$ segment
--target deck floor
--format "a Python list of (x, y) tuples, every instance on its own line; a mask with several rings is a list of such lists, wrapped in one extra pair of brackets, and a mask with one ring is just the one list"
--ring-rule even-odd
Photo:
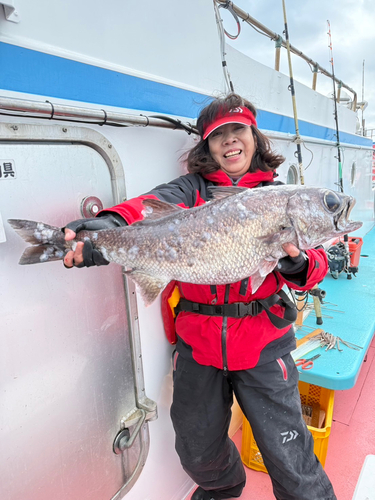
[[(334, 487), (338, 500), (352, 500), (355, 489), (365, 457), (370, 454), (375, 454), (375, 340), (373, 340), (368, 352), (356, 385), (351, 389), (343, 391), (335, 391), (335, 397), (332, 428), (329, 440), (325, 469)], [(274, 500), (271, 483), (268, 475), (245, 467), (247, 475), (247, 484), (240, 500)], [(233, 438), (240, 450), (242, 434), (240, 429)]]

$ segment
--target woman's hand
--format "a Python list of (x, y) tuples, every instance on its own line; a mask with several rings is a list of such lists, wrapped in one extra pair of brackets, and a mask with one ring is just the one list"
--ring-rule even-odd
[[(83, 252), (84, 242), (77, 242), (77, 245), (75, 251), (70, 251), (65, 255), (63, 263), (66, 268), (72, 268), (73, 266), (78, 267), (82, 267), (83, 261)], [(65, 240), (68, 241), (75, 239), (76, 233), (72, 230), (68, 228), (65, 228)]]
[(289, 255), (280, 259), (277, 265), (277, 270), (282, 273), (287, 274), (295, 274), (301, 272), (305, 267), (308, 261), (305, 253), (300, 251), (293, 243), (287, 243), (283, 245), (284, 251)]
[[(97, 231), (109, 229), (115, 229), (128, 224), (126, 222), (122, 217), (117, 214), (109, 214), (93, 218), (81, 219), (71, 222), (64, 228), (66, 241), (71, 241), (75, 239), (77, 233), (82, 230), (91, 231)], [(78, 242), (74, 251), (72, 250), (65, 255), (63, 263), (66, 268), (79, 267), (86, 267), (108, 265), (109, 263), (97, 249), (93, 247), (92, 242), (88, 239), (84, 242)]]
[(282, 246), (284, 250), (290, 257), (294, 258), (299, 256), (301, 252), (294, 244), (290, 243), (287, 243), (283, 245)]

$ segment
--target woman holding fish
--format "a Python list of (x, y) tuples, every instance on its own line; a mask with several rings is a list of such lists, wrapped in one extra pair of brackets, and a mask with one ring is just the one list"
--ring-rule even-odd
[[(272, 482), (275, 496), (278, 500), (336, 500), (331, 484), (313, 451), (313, 439), (302, 418), (298, 385), (298, 374), (290, 352), (296, 347), (292, 323), (296, 317), (294, 306), (281, 289), (285, 284), (293, 289), (308, 290), (322, 280), (328, 268), (324, 249), (299, 250), (295, 244), (286, 241), (282, 246), (284, 257), (273, 260), (268, 257), (261, 260), (258, 271), (237, 282), (219, 280), (219, 269), (213, 284), (192, 284), (188, 279), (169, 283), (163, 293), (162, 302), (164, 322), (169, 340), (177, 345), (173, 361), (174, 375), (174, 392), (171, 416), (176, 434), (176, 448), (185, 470), (199, 486), (193, 493), (192, 500), (210, 500), (239, 497), (245, 484), (246, 477), (239, 453), (228, 435), (234, 393), (241, 408), (249, 421)], [(235, 93), (221, 99), (215, 99), (201, 112), (196, 125), (202, 138), (187, 156), (189, 174), (156, 188), (144, 195), (104, 211), (95, 218), (71, 222), (65, 229), (67, 240), (72, 240), (79, 230), (95, 231), (129, 225), (144, 219), (148, 207), (153, 209), (153, 218), (172, 215), (176, 209), (171, 204), (184, 208), (198, 207), (214, 198), (231, 195), (227, 187), (260, 188), (282, 184), (274, 180), (277, 168), (285, 159), (272, 151), (268, 140), (257, 128), (256, 111), (253, 105)], [(64, 264), (67, 268), (107, 264), (108, 260), (88, 239), (65, 256)], [(197, 238), (193, 237), (193, 244), (198, 250), (214, 240), (220, 245), (220, 236), (231, 232), (224, 212), (215, 217), (207, 216)], [(144, 296), (150, 303), (165, 285), (148, 276), (133, 277), (144, 291)], [(154, 259), (175, 262), (179, 247), (189, 244), (182, 233), (177, 233), (175, 246), (165, 247)], [(192, 257), (186, 262), (176, 262), (188, 269), (205, 263), (203, 256), (196, 260)], [(175, 311), (171, 310), (168, 300), (177, 287), (180, 299)], [(270, 245), (289, 228), (282, 227), (279, 234), (273, 234), (260, 238)], [(247, 213), (242, 203), (236, 202), (239, 215)], [(215, 246), (211, 248), (211, 266), (215, 266)], [(261, 226), (267, 225), (267, 220), (256, 220)], [(170, 223), (170, 232), (176, 231), (174, 225)], [(237, 258), (228, 251), (228, 259)], [(139, 248), (134, 246), (133, 253), (139, 252)], [(215, 194), (214, 186), (220, 186)]]

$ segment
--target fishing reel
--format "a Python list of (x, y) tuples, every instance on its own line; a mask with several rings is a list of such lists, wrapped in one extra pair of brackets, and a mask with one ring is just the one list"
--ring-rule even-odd
[(337, 279), (342, 272), (346, 272), (348, 279), (351, 279), (351, 273), (355, 276), (358, 271), (358, 267), (354, 267), (350, 266), (350, 259), (351, 253), (347, 251), (345, 244), (340, 241), (334, 245), (333, 245), (326, 250), (328, 261), (330, 273), (333, 278)]

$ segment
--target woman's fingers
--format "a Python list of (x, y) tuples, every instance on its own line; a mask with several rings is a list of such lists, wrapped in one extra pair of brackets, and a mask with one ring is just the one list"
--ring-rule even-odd
[[(83, 256), (82, 252), (84, 244), (83, 242), (78, 242), (75, 250), (74, 251), (70, 251), (65, 255), (64, 260), (64, 266), (68, 268), (72, 268), (73, 266), (77, 266), (83, 263)], [(65, 230), (68, 231), (70, 230)]]
[(66, 241), (70, 241), (74, 239), (76, 237), (76, 233), (72, 230), (67, 228), (65, 228), (65, 239)]
[(300, 251), (294, 244), (290, 243), (285, 243), (287, 244), (282, 245), (285, 251), (290, 257), (295, 258), (293, 257), (298, 257), (300, 253)]

